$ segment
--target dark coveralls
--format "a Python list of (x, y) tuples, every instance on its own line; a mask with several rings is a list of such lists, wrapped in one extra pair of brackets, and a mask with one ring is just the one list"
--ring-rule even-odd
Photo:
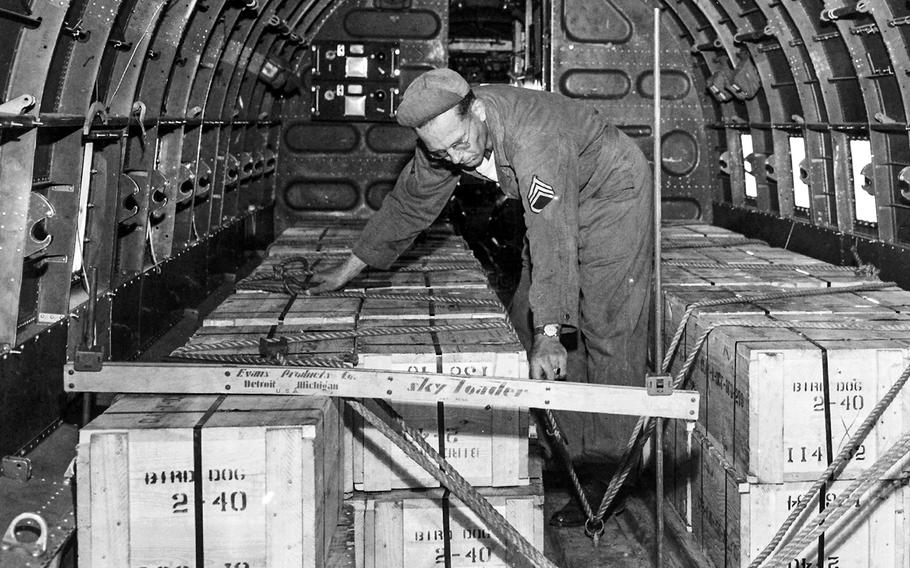
[[(579, 353), (570, 353), (568, 381), (641, 386), (645, 377), (650, 303), (653, 237), (649, 164), (635, 143), (588, 106), (556, 94), (499, 85), (475, 87), (475, 96), (484, 102), (500, 187), (507, 196), (522, 200), (527, 230), (524, 271), (510, 311), (514, 325), (529, 348), (531, 324), (559, 323), (579, 329)], [(441, 212), (458, 183), (458, 171), (442, 163), (430, 160), (420, 145), (352, 250), (366, 264), (386, 269)], [(559, 414), (574, 458), (596, 461), (622, 455), (636, 418), (576, 413)]]

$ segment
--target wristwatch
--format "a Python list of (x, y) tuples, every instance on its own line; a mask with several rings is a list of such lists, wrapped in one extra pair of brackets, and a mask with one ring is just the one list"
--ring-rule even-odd
[(552, 324), (546, 324), (542, 326), (538, 326), (534, 328), (534, 333), (540, 335), (547, 337), (554, 338), (559, 336), (561, 328), (560, 324)]

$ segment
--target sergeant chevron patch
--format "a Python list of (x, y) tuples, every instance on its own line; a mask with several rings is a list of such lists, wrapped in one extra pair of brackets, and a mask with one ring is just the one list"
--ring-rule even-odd
[(550, 203), (555, 197), (555, 193), (553, 187), (542, 181), (535, 175), (533, 178), (531, 186), (528, 194), (528, 198), (530, 209), (533, 213), (540, 213), (546, 205)]

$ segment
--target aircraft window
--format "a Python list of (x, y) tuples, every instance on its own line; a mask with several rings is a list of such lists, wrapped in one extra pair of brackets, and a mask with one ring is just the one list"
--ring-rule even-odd
[(808, 172), (805, 162), (806, 158), (805, 143), (803, 137), (789, 137), (790, 154), (791, 160), (791, 172), (794, 191), (794, 203), (795, 207), (808, 211), (811, 205), (811, 200), (808, 182)]
[(859, 222), (873, 224), (877, 223), (877, 215), (872, 174), (872, 154), (870, 140), (850, 140), (851, 164), (855, 213), (855, 219)]
[(757, 185), (752, 168), (752, 163), (750, 158), (753, 153), (753, 141), (751, 135), (741, 135), (741, 143), (743, 163), (745, 174), (745, 197), (754, 199), (758, 197)]

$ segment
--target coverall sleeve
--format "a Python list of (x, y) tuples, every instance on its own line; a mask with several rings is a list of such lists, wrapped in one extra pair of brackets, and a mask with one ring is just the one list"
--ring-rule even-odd
[(386, 269), (412, 244), (417, 235), (432, 224), (442, 211), (457, 185), (459, 175), (441, 163), (432, 162), (419, 146), (415, 154), (402, 170), (393, 189), (385, 198), (379, 211), (372, 216), (352, 249), (353, 254), (369, 265), (377, 268)]
[(572, 327), (578, 327), (579, 297), (578, 242), (578, 203), (579, 189), (577, 155), (570, 137), (554, 135), (549, 137), (536, 136), (535, 140), (518, 145), (512, 161), (518, 180), (524, 212), (530, 256), (531, 274), (529, 301), (534, 318), (534, 324), (557, 323)]

